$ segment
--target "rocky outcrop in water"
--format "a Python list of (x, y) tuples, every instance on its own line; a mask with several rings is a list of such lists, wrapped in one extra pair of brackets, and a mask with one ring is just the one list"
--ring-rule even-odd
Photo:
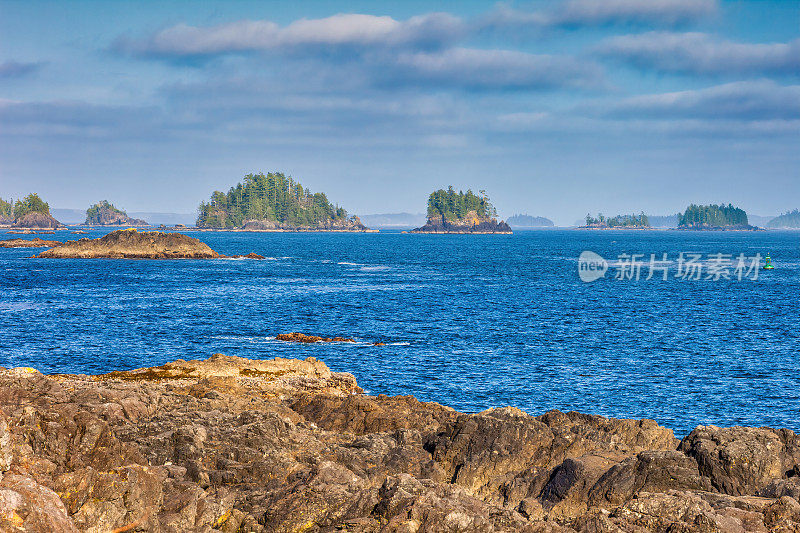
[(728, 532), (797, 531), (800, 526), (799, 438), (787, 429), (699, 427), (679, 443), (671, 431), (648, 420), (621, 420), (555, 411), (536, 417), (510, 407), (469, 414), (409, 397), (364, 396), (351, 375), (332, 372), (316, 359), (259, 361), (216, 355), (205, 361), (179, 361), (158, 367), (94, 376), (44, 376), (31, 369), (0, 370), (0, 531), (282, 532), (287, 531), (414, 532)]
[(49, 214), (38, 212), (31, 212), (18, 218), (13, 223), (12, 227), (17, 228), (46, 229), (54, 229), (60, 226), (60, 223), (53, 217)]
[(502, 221), (498, 222), (495, 218), (487, 217), (478, 217), (475, 212), (470, 212), (465, 217), (453, 220), (448, 220), (444, 215), (428, 216), (427, 223), (422, 227), (412, 230), (411, 233), (445, 233), (468, 234), (512, 234), (512, 229), (508, 224)]
[(37, 237), (32, 239), (20, 239), (20, 238), (1, 240), (0, 243), (0, 248), (29, 248), (54, 247), (59, 246), (63, 243), (59, 241), (44, 240)]
[(79, 240), (69, 241), (58, 246), (40, 253), (36, 258), (114, 258), (137, 259), (201, 259), (220, 258), (219, 254), (197, 239), (178, 233), (166, 233), (154, 231), (146, 232), (140, 232), (133, 228), (123, 230), (117, 230), (97, 239), (84, 238)]
[(117, 226), (148, 226), (146, 221), (129, 217), (126, 212), (119, 209), (107, 201), (102, 201), (88, 208), (86, 219), (84, 223), (86, 225)]
[(353, 338), (335, 337), (331, 338), (305, 334), (296, 332), (285, 334), (277, 334), (275, 338), (278, 340), (290, 342), (308, 343), (325, 342), (354, 342)]

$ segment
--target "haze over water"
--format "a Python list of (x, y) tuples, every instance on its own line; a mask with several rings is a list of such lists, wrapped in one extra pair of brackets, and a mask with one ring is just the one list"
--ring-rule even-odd
[[(591, 232), (550, 230), (518, 232), (513, 235), (296, 234), (189, 232), (223, 254), (259, 253), (268, 260), (156, 261), (27, 259), (32, 250), (0, 248), (0, 366), (32, 366), (46, 373), (96, 373), (161, 364), (172, 360), (205, 358), (216, 352), (253, 358), (314, 356), (335, 370), (351, 372), (370, 394), (408, 394), (470, 412), (512, 404), (536, 415), (553, 408), (627, 418), (651, 418), (683, 435), (699, 424), (787, 427), (799, 430), (800, 384), (799, 336), (800, 232)], [(772, 255), (777, 268), (752, 280), (613, 280), (613, 267), (604, 279), (588, 284), (578, 278), (577, 257), (586, 249), (612, 260), (622, 253), (663, 254), (675, 260), (680, 252)], [(358, 338), (358, 343), (301, 345), (275, 341), (275, 333), (293, 332)]]

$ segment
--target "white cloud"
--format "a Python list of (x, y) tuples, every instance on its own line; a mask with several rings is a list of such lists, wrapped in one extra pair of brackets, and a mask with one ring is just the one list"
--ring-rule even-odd
[(800, 119), (800, 85), (783, 86), (769, 80), (758, 80), (724, 84), (703, 89), (639, 96), (626, 99), (610, 106), (601, 106), (604, 115), (637, 119), (690, 118), (763, 121)]
[(399, 73), (407, 83), (428, 83), (443, 86), (456, 86), (478, 89), (526, 89), (561, 87), (597, 87), (602, 79), (602, 73), (596, 65), (580, 61), (568, 56), (538, 55), (509, 50), (490, 50), (463, 48), (454, 48), (436, 52), (423, 52), (403, 54), (398, 57)]
[(620, 36), (608, 39), (598, 47), (598, 52), (603, 55), (620, 60), (638, 67), (670, 72), (679, 72), (700, 74), (747, 73), (780, 73), (800, 75), (800, 39), (785, 43), (737, 43), (719, 39), (703, 33), (648, 32), (643, 34)]
[(669, 26), (690, 22), (707, 16), (715, 12), (719, 6), (717, 0), (571, 0), (553, 9), (536, 11), (524, 11), (502, 4), (486, 17), (485, 24), (491, 27), (523, 26), (538, 27), (560, 26), (564, 27), (595, 26), (630, 23), (664, 25)]
[(264, 50), (272, 50), (310, 46), (364, 46), (434, 46), (449, 42), (461, 35), (464, 28), (460, 19), (445, 13), (431, 13), (399, 21), (388, 16), (377, 16), (361, 14), (340, 14), (320, 19), (299, 19), (284, 27), (268, 20), (244, 20), (211, 27), (198, 27), (181, 24), (162, 30), (142, 41), (121, 40), (117, 44), (117, 48), (129, 52), (147, 55), (170, 56), (198, 56)]

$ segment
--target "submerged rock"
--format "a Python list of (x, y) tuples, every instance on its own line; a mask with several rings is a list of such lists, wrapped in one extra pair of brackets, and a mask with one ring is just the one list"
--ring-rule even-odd
[(335, 337), (331, 338), (318, 336), (308, 335), (296, 332), (285, 334), (277, 334), (275, 338), (278, 340), (290, 342), (308, 343), (325, 342), (355, 342), (353, 338)]
[(671, 431), (649, 420), (623, 420), (555, 411), (534, 417), (512, 407), (466, 414), (412, 397), (365, 396), (351, 374), (335, 373), (315, 358), (254, 360), (217, 354), (204, 361), (177, 361), (157, 367), (115, 372), (97, 376), (43, 375), (32, 369), (0, 370), (0, 531), (281, 532), (285, 531), (416, 532), (718, 532), (793, 531), (800, 529), (795, 434), (786, 430), (700, 427), (679, 445)]
[(35, 257), (42, 258), (115, 258), (138, 259), (176, 259), (180, 258), (201, 259), (219, 258), (219, 254), (197, 239), (178, 233), (165, 233), (154, 231), (140, 232), (133, 228), (122, 230), (117, 230), (97, 239), (89, 239), (85, 238), (74, 241), (69, 241), (57, 247), (44, 251)]

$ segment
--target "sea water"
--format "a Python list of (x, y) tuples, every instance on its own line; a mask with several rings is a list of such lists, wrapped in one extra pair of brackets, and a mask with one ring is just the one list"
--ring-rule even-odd
[[(266, 260), (80, 260), (30, 259), (31, 249), (0, 249), (0, 366), (32, 366), (45, 373), (95, 373), (157, 365), (176, 359), (201, 359), (218, 352), (250, 358), (317, 357), (336, 371), (350, 371), (370, 394), (408, 394), (470, 412), (511, 404), (535, 415), (552, 409), (571, 410), (614, 417), (654, 419), (682, 436), (699, 424), (787, 427), (800, 430), (800, 301), (800, 232), (721, 232), (522, 230), (512, 235), (419, 235), (385, 232), (374, 234), (188, 232), (223, 254), (261, 253)], [(708, 269), (716, 254), (751, 257), (771, 253), (776, 270), (738, 278), (734, 269), (719, 279), (688, 279), (677, 274), (680, 253), (700, 255), (700, 262)], [(622, 268), (630, 254), (641, 254), (644, 264), (666, 253), (671, 265), (667, 281), (642, 269), (638, 278)], [(610, 262), (604, 277), (587, 284), (578, 275), (578, 257), (589, 250)], [(296, 331), (317, 335), (354, 337), (358, 342), (303, 345), (276, 341), (275, 334)], [(75, 237), (59, 232), (54, 238), (64, 240)]]

